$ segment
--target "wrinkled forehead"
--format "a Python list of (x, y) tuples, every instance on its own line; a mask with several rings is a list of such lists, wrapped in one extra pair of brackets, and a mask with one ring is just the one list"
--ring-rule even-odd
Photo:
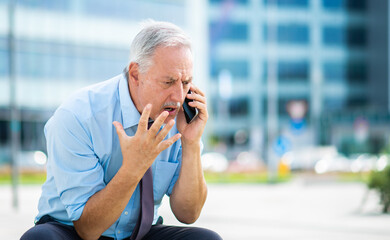
[(153, 58), (153, 63), (158, 69), (163, 71), (173, 77), (181, 77), (184, 75), (188, 77), (191, 77), (186, 75), (192, 75), (193, 59), (190, 49), (182, 47), (178, 48), (179, 47), (163, 47), (165, 48), (156, 49), (156, 52)]

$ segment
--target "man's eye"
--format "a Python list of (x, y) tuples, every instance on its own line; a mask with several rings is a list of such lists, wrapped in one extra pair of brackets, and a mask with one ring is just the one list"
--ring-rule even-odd
[(190, 82), (185, 82), (187, 81), (183, 82), (183, 85), (188, 85), (189, 83)]

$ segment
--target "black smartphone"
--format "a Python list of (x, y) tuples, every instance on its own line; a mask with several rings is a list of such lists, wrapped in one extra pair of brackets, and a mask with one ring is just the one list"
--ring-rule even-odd
[[(189, 106), (188, 102), (192, 102), (192, 100), (185, 98), (185, 100), (183, 104), (184, 113), (186, 120), (187, 123), (189, 124), (195, 119), (198, 114), (198, 109), (194, 107)], [(191, 91), (187, 92), (190, 94), (191, 94)]]

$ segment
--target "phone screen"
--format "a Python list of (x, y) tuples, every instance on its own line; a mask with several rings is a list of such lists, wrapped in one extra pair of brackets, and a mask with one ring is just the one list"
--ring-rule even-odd
[[(192, 100), (185, 98), (183, 105), (184, 112), (187, 123), (189, 124), (195, 119), (198, 114), (198, 109), (190, 106), (187, 104), (192, 101)], [(187, 93), (191, 93), (191, 91), (190, 91)]]

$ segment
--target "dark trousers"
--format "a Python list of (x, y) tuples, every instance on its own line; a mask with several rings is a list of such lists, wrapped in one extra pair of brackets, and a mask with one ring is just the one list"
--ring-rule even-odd
[[(202, 228), (194, 227), (185, 227), (169, 226), (161, 224), (157, 224), (152, 226), (150, 230), (145, 236), (142, 240), (222, 240), (222, 238), (216, 233), (210, 230)], [(54, 220), (48, 216), (44, 221), (40, 221), (33, 227), (26, 232), (21, 238), (21, 240), (51, 240), (55, 239), (62, 240), (81, 240), (76, 231), (74, 227), (59, 223)], [(108, 240), (113, 238), (101, 237), (100, 240)]]

